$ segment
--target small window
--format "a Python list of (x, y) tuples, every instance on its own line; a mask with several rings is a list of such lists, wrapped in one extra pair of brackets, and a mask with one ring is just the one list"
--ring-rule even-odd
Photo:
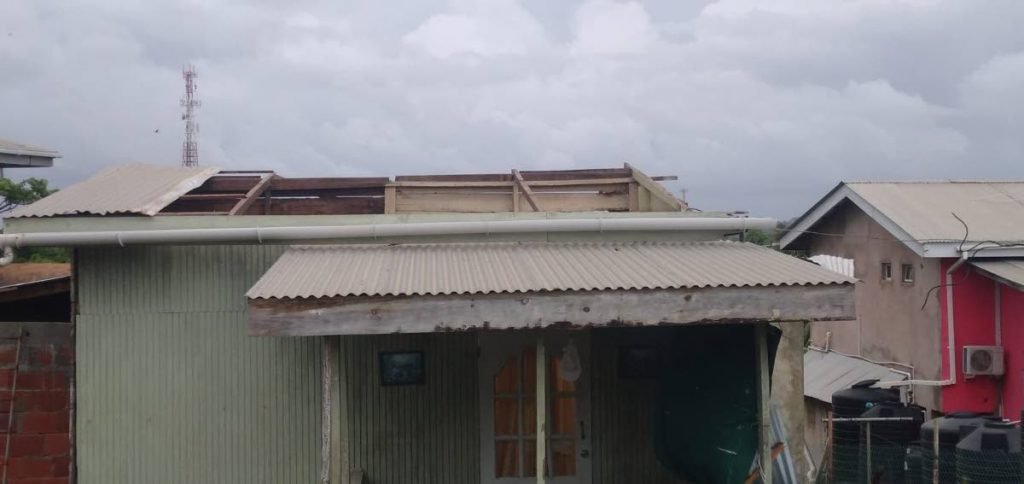
[(912, 264), (902, 264), (901, 267), (902, 282), (906, 283), (910, 283), (914, 282), (914, 269)]
[(881, 265), (881, 281), (891, 281), (893, 277), (892, 270), (892, 263), (888, 262), (883, 262)]

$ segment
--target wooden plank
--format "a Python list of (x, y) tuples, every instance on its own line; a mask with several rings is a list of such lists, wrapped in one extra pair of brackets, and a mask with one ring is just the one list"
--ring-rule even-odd
[[(652, 196), (652, 201), (657, 200), (671, 211), (681, 211), (684, 207), (681, 201), (668, 192), (662, 185), (656, 182), (639, 170), (626, 163), (624, 168), (631, 170), (633, 178), (642, 186), (648, 190)], [(658, 208), (656, 204), (652, 203), (652, 208)]]
[(189, 192), (189, 194), (212, 193), (236, 192), (245, 193), (260, 181), (261, 177), (257, 176), (220, 176), (218, 175), (210, 178), (196, 189)]
[(482, 328), (495, 329), (561, 327), (648, 326), (671, 324), (765, 321), (793, 322), (814, 321), (850, 321), (855, 319), (853, 285), (819, 285), (811, 286), (702, 288), (635, 291), (559, 291), (543, 293), (402, 297), (363, 297), (284, 300), (249, 300), (249, 333), (255, 335), (304, 336), (359, 334), (415, 333), (465, 330)]
[(184, 213), (201, 214), (222, 213), (226, 214), (237, 204), (238, 198), (224, 198), (198, 199), (180, 198), (163, 209), (159, 214), (163, 215), (167, 214)]
[[(519, 171), (524, 179), (529, 182), (545, 180), (566, 180), (612, 178), (625, 178), (631, 176), (629, 170), (621, 168), (606, 169), (554, 170), (535, 170)], [(443, 174), (439, 175), (403, 175), (394, 177), (396, 182), (491, 182), (510, 181), (514, 179), (508, 174)]]
[(512, 170), (512, 176), (522, 192), (526, 200), (534, 211), (538, 212), (542, 211), (539, 206), (529, 185), (527, 185), (522, 176), (517, 170)]
[(770, 377), (770, 367), (767, 336), (769, 323), (764, 322), (756, 324), (754, 330), (757, 361), (758, 404), (759, 444), (759, 466), (761, 470), (763, 484), (772, 484), (773, 476), (773, 462), (771, 446)]
[(229, 215), (236, 215), (240, 213), (244, 213), (257, 199), (261, 195), (265, 192), (272, 182), (274, 178), (272, 175), (267, 175), (251, 189), (247, 192), (241, 200), (229, 211)]
[[(480, 188), (484, 187), (505, 188), (517, 185), (517, 181), (511, 180), (509, 181), (400, 181), (392, 183), (391, 186), (402, 187), (445, 188)], [(531, 188), (542, 187), (564, 187), (587, 186), (598, 186), (616, 184), (625, 184), (633, 181), (633, 178), (621, 178), (593, 179), (589, 178), (573, 180), (541, 180), (529, 182)]]
[(513, 184), (512, 191), (512, 211), (518, 213), (521, 209), (521, 191), (518, 184)]
[(272, 199), (269, 208), (263, 203), (254, 203), (245, 214), (250, 215), (335, 215), (358, 214), (376, 214), (383, 213), (384, 207), (383, 197), (339, 197), (337, 198), (322, 198)]
[(392, 185), (385, 186), (384, 201), (384, 212), (389, 214), (396, 213), (397, 208), (396, 195), (396, 187)]
[[(398, 188), (396, 195), (396, 213), (443, 212), (466, 213), (494, 213), (515, 211), (515, 200), (511, 198), (512, 190), (502, 191), (486, 189), (472, 189), (450, 190), (423, 188)], [(534, 199), (551, 212), (611, 211), (624, 211), (628, 209), (626, 191), (614, 191), (609, 193), (586, 192), (534, 192)], [(521, 192), (519, 201), (520, 209), (526, 204), (525, 196)]]
[(339, 178), (321, 177), (319, 178), (274, 178), (271, 184), (271, 189), (276, 192), (277, 191), (314, 190), (339, 190), (357, 188), (382, 188), (391, 181), (385, 177), (351, 177)]
[(635, 182), (631, 182), (628, 186), (628, 193), (627, 197), (628, 201), (628, 210), (631, 212), (636, 212), (640, 210), (639, 197), (639, 185)]
[(543, 338), (538, 338), (536, 344), (535, 381), (535, 405), (536, 429), (537, 433), (535, 459), (535, 474), (537, 484), (545, 484), (546, 478), (547, 438), (548, 434), (547, 423), (547, 404), (548, 370), (547, 353)]
[(187, 194), (178, 198), (178, 200), (229, 200), (236, 201), (245, 196), (244, 192), (240, 193), (234, 192), (232, 193), (215, 193)]

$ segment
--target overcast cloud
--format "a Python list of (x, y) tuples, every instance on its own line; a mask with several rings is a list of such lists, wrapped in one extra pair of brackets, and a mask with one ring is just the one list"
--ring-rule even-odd
[(679, 174), (673, 190), (687, 189), (689, 202), (704, 209), (747, 209), (757, 214), (787, 218), (798, 214), (841, 179), (1024, 178), (1024, 1), (828, 0), (691, 0), (558, 2), (548, 0), (350, 1), (192, 0), (5, 0), (0, 3), (0, 136), (58, 149), (65, 156), (53, 170), (7, 171), (13, 176), (47, 176), (60, 186), (82, 179), (103, 166), (130, 161), (179, 164), (183, 129), (179, 105), (182, 63), (193, 62), (200, 73), (200, 163), (238, 169), (271, 168), (286, 176), (381, 175), (622, 166), (627, 161), (654, 175)]

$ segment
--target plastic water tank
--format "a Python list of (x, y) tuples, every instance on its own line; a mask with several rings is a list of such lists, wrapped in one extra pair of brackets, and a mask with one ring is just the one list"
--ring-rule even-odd
[[(871, 460), (871, 482), (901, 484), (905, 483), (905, 461), (909, 447), (917, 440), (920, 428), (924, 420), (923, 408), (916, 406), (909, 406), (883, 401), (862, 414), (862, 418), (880, 419), (885, 418), (905, 418), (909, 420), (877, 421), (862, 424), (861, 453), (861, 460), (866, 470), (869, 451)], [(868, 425), (870, 425), (870, 447), (869, 449), (867, 435)]]
[(956, 470), (959, 482), (980, 482), (996, 484), (1011, 483), (1018, 484), (1024, 481), (1024, 475), (1022, 471), (1021, 438), (1020, 429), (1012, 423), (1004, 422), (987, 422), (961, 440), (956, 446)]
[[(835, 483), (864, 483), (865, 467), (862, 463), (860, 454), (861, 424), (856, 422), (834, 422), (833, 427), (833, 448), (832, 471)], [(867, 380), (856, 383), (850, 388), (834, 392), (832, 396), (833, 417), (838, 418), (856, 418), (880, 403), (899, 404), (899, 395), (898, 390), (878, 388), (873, 386), (879, 380)]]
[(956, 484), (956, 470), (955, 447), (962, 439), (986, 422), (1002, 420), (1000, 418), (987, 415), (981, 415), (970, 412), (955, 412), (926, 422), (921, 426), (922, 470), (922, 481), (927, 482), (933, 482), (934, 464), (936, 457), (934, 453), (934, 430), (938, 426), (939, 436), (939, 454), (937, 458), (939, 463), (939, 482), (945, 484)]

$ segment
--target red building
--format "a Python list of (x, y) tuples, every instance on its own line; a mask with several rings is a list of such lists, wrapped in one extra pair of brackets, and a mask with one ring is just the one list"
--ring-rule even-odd
[(910, 381), (892, 384), (907, 389), (911, 399), (937, 412), (964, 410), (999, 413), (1009, 417), (1019, 416), (1024, 404), (1024, 182), (917, 182), (913, 183), (842, 183), (793, 223), (782, 240), (782, 249), (806, 251), (808, 255), (828, 255), (852, 260), (857, 280), (858, 321), (814, 324), (811, 337), (812, 345), (856, 356), (912, 373)]

